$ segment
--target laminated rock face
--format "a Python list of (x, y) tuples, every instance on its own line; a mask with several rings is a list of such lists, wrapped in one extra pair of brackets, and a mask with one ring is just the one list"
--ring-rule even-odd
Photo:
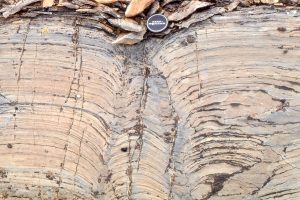
[(0, 196), (4, 199), (203, 199), (217, 200), (264, 199), (297, 199), (300, 194), (299, 167), (300, 141), (299, 108), (300, 101), (299, 42), (299, 17), (288, 15), (286, 11), (264, 7), (260, 8), (249, 8), (219, 16), (176, 33), (168, 35), (162, 39), (150, 38), (134, 46), (120, 46), (112, 44), (114, 37), (86, 24), (82, 19), (64, 16), (0, 19), (0, 178)]

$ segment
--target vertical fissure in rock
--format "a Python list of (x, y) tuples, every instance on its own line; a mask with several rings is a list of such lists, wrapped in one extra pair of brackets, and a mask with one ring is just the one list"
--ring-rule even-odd
[[(141, 94), (137, 110), (137, 122), (134, 128), (135, 133), (132, 138), (130, 134), (128, 135), (129, 143), (129, 166), (127, 170), (127, 174), (129, 177), (128, 200), (132, 199), (133, 187), (134, 187), (133, 182), (133, 175), (138, 173), (139, 169), (141, 156), (143, 148), (144, 143), (143, 139), (144, 133), (144, 122), (143, 115), (147, 100), (148, 90), (148, 78), (150, 74), (150, 70), (147, 65), (145, 50), (145, 44), (142, 44), (139, 51), (132, 50), (130, 58), (133, 58), (135, 61), (134, 67), (141, 65), (137, 68), (142, 77)], [(133, 143), (133, 148), (131, 144), (131, 143)], [(132, 164), (136, 163), (136, 165)]]
[(19, 62), (18, 79), (17, 77), (18, 84), (21, 78), (21, 73), (23, 62), (23, 56), (25, 51), (26, 41), (27, 43), (27, 38), (29, 33), (32, 20), (33, 19), (29, 19), (29, 21), (26, 27), (25, 33), (24, 35), (22, 47), (20, 56), (19, 61)]
[[(77, 77), (76, 90), (76, 94), (74, 95), (75, 101), (74, 107), (76, 107), (77, 102), (78, 98), (77, 97), (79, 89), (80, 80), (80, 76), (82, 72), (82, 54), (81, 52), (78, 59), (79, 32), (78, 20), (76, 17), (73, 22), (73, 29), (74, 31), (71, 37), (74, 52), (73, 57), (74, 55), (74, 69), (73, 76), (72, 80), (70, 84), (69, 92), (63, 104), (67, 104), (71, 95), (72, 91), (72, 87), (75, 82), (75, 81)], [(75, 120), (76, 114), (76, 110), (74, 109), (73, 108), (71, 120), (68, 132), (67, 133), (66, 143), (64, 147), (64, 156), (60, 166), (59, 178), (56, 198), (59, 198), (59, 193), (61, 186), (63, 182), (62, 175), (65, 169), (65, 166), (67, 158), (68, 148), (69, 142), (71, 135), (71, 131), (72, 131)], [(78, 155), (78, 163), (76, 164), (74, 176), (75, 176), (76, 176), (80, 158), (80, 151)], [(81, 147), (81, 141), (83, 138), (84, 132), (80, 141), (80, 149)], [(73, 184), (75, 187), (75, 177), (74, 177)], [(82, 111), (83, 107), (80, 108), (82, 109), (80, 111), (82, 116)], [(79, 71), (79, 72), (76, 78), (76, 73)], [(83, 101), (82, 103), (82, 107), (83, 105)]]
[[(30, 30), (32, 19), (29, 19), (28, 23), (27, 23), (24, 35), (21, 49), (21, 53), (19, 59), (19, 68), (17, 74), (18, 74), (17, 81), (17, 97), (16, 101), (18, 104), (19, 100), (20, 90), (20, 85), (19, 85), (20, 83), (22, 70), (23, 62), (23, 56), (26, 49), (25, 50), (28, 35)], [(17, 127), (17, 120), (15, 116), (14, 119), (14, 128)]]
[[(196, 30), (194, 36), (192, 35), (187, 36), (187, 42), (191, 44), (192, 43), (194, 43), (195, 44), (196, 58), (197, 72), (199, 88), (198, 87), (199, 92), (198, 90), (198, 96), (200, 102), (201, 92), (202, 84), (201, 82), (199, 66), (201, 61), (199, 61), (199, 57), (200, 51), (198, 47), (198, 41), (197, 43), (198, 38), (198, 34)], [(195, 41), (196, 39), (196, 43)]]
[[(78, 93), (79, 87), (80, 77), (82, 70), (82, 60), (78, 61), (79, 59), (83, 59), (82, 58), (81, 54), (78, 58), (78, 52), (79, 32), (80, 20), (77, 19), (77, 16), (73, 22), (74, 32), (71, 38), (72, 44), (74, 49), (74, 53), (73, 55), (75, 60), (74, 61), (74, 68), (73, 77), (71, 81), (70, 86), (69, 92), (66, 98), (65, 103), (68, 103), (69, 99), (71, 96), (73, 88), (72, 89), (73, 83), (74, 85), (76, 80), (77, 84), (77, 88), (76, 90)], [(74, 94), (74, 98), (76, 99), (77, 98), (77, 94)], [(79, 64), (79, 68), (78, 66)]]
[(145, 107), (146, 107), (148, 92), (148, 87), (149, 89), (148, 83), (148, 79), (150, 75), (150, 69), (147, 65), (146, 52), (145, 48), (145, 44), (143, 44), (142, 53), (142, 55), (138, 55), (142, 58), (141, 64), (144, 65), (143, 74), (143, 81), (142, 92), (140, 101), (139, 106), (138, 127), (139, 127), (138, 131), (139, 137), (137, 141), (136, 140), (136, 145), (134, 150), (137, 149), (139, 150), (139, 154), (137, 162), (137, 172), (139, 169), (139, 164), (141, 155), (143, 148), (143, 144), (144, 126), (143, 115)]

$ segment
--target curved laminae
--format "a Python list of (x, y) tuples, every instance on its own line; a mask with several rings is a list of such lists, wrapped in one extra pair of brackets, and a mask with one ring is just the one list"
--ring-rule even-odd
[(0, 34), (0, 197), (6, 199), (151, 199), (155, 200), (168, 199), (231, 200), (300, 199), (300, 134), (300, 81), (299, 17), (288, 16), (285, 11), (263, 8), (247, 8), (219, 16), (163, 38), (150, 38), (135, 46), (112, 45), (114, 38), (99, 30), (86, 25), (85, 20), (74, 17), (51, 16), (47, 17), (1, 19)]

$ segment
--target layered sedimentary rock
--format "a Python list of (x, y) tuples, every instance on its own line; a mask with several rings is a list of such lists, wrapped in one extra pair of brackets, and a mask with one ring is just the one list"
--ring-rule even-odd
[(150, 38), (135, 46), (120, 46), (111, 44), (114, 38), (99, 30), (86, 25), (83, 20), (75, 17), (49, 17), (0, 19), (0, 186), (0, 197), (8, 199), (204, 199), (218, 200), (262, 199), (299, 199), (300, 193), (299, 169), (300, 139), (300, 117), (299, 46), (300, 36), (298, 11), (279, 10), (263, 7), (245, 9), (213, 18), (162, 39)]
[(91, 27), (102, 29), (108, 33), (117, 36), (113, 43), (120, 44), (131, 45), (136, 44), (153, 35), (146, 31), (146, 24), (149, 17), (154, 14), (161, 14), (166, 16), (171, 22), (167, 30), (160, 33), (160, 37), (176, 32), (181, 29), (187, 28), (191, 25), (205, 20), (215, 15), (220, 15), (226, 12), (230, 12), (241, 7), (246, 7), (258, 5), (270, 5), (278, 7), (282, 7), (299, 6), (300, 2), (297, 0), (286, 0), (282, 1), (274, 0), (227, 0), (217, 1), (211, 0), (207, 1), (195, 0), (190, 1), (182, 0), (164, 0), (160, 1), (156, 0), (100, 0), (36, 0), (0, 0), (0, 17), (9, 18), (15, 16), (19, 16), (27, 18), (33, 18), (41, 15), (52, 16), (72, 16), (83, 19), (88, 19)]

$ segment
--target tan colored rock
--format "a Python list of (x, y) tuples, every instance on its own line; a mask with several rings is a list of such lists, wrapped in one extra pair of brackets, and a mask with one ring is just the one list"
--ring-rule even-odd
[(282, 5), (279, 0), (240, 0), (240, 2), (242, 5), (247, 7), (252, 5), (255, 4), (265, 4), (276, 5), (280, 5), (278, 6)]
[(196, 1), (192, 1), (187, 4), (181, 7), (167, 18), (171, 21), (179, 21), (187, 17), (193, 13), (198, 9), (200, 8), (204, 8), (212, 5), (212, 3), (206, 2)]
[(143, 40), (144, 34), (146, 33), (146, 29), (144, 29), (144, 30), (138, 33), (134, 33), (134, 32), (124, 34), (120, 34), (116, 40), (112, 42), (114, 43), (112, 44), (121, 44), (132, 45), (138, 43)]
[(157, 1), (155, 1), (152, 5), (147, 14), (148, 18), (149, 17), (157, 12), (160, 8), (160, 3)]
[(119, 0), (94, 0), (97, 2), (103, 4), (108, 4), (117, 2)]
[(202, 12), (198, 12), (194, 14), (189, 18), (185, 20), (180, 23), (179, 27), (183, 28), (187, 28), (191, 25), (198, 22), (206, 20), (212, 17), (212, 16), (221, 14), (227, 11), (226, 10), (226, 9), (222, 7), (215, 7), (208, 10)]
[(13, 5), (5, 7), (3, 9), (2, 8), (0, 12), (4, 12), (2, 14), (4, 18), (6, 18), (14, 14), (19, 12), (24, 7), (33, 3), (40, 1), (41, 0), (23, 0), (25, 1), (20, 1)]
[(127, 31), (137, 32), (141, 32), (143, 30), (143, 26), (140, 25), (135, 21), (131, 19), (108, 19), (108, 22), (112, 25), (116, 27), (120, 28)]
[(261, 3), (268, 4), (274, 4), (279, 3), (279, 0), (261, 0)]
[(42, 5), (45, 9), (45, 7), (50, 7), (54, 5), (54, 0), (43, 0)]
[(125, 15), (127, 17), (133, 17), (141, 13), (142, 12), (154, 2), (156, 0), (132, 0), (126, 10)]
[(120, 34), (118, 38), (112, 43), (115, 44), (121, 44), (132, 45), (138, 43), (143, 40), (143, 36), (139, 35), (141, 34), (133, 33), (128, 33), (126, 34)]
[(227, 6), (226, 5), (226, 10), (230, 12), (231, 11), (235, 10), (240, 3), (240, 0), (234, 0), (234, 1)]
[(109, 4), (117, 2), (130, 2), (130, 0), (94, 0), (97, 2), (103, 4)]
[[(195, 24), (191, 27), (162, 38), (148, 38), (143, 43), (129, 47), (112, 45), (113, 37), (95, 26), (96, 20), (59, 15), (30, 18), (15, 16), (10, 19), (0, 18), (0, 191), (0, 199), (13, 200), (45, 199), (110, 200), (136, 199), (171, 200), (183, 199), (232, 200), (298, 200), (300, 193), (300, 139), (299, 130), (300, 106), (299, 64), (300, 60), (299, 31), (300, 18), (286, 13), (297, 14), (295, 9), (268, 9), (259, 6), (251, 8), (242, 8), (238, 11), (214, 16), (211, 21)], [(198, 12), (189, 18), (190, 23), (204, 19), (209, 13)], [(212, 14), (224, 12), (216, 9)]]
[(110, 15), (116, 18), (120, 18), (122, 16), (112, 8), (108, 6), (102, 4), (98, 4), (98, 5), (95, 9), (99, 11), (100, 12), (102, 12)]
[(161, 4), (163, 6), (164, 6), (170, 3), (177, 1), (178, 0), (163, 0)]
[(71, 3), (69, 2), (63, 2), (58, 5), (63, 6), (70, 9), (79, 9), (79, 6)]

